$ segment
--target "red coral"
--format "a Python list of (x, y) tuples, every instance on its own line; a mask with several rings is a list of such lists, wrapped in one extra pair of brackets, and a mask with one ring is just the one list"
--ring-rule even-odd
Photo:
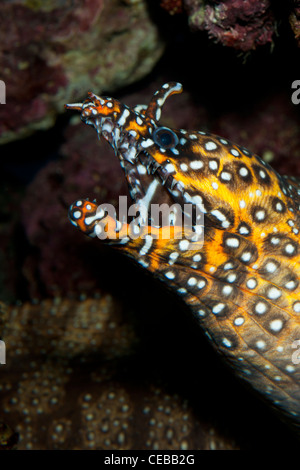
[(266, 43), (271, 42), (275, 29), (275, 22), (273, 13), (271, 9), (269, 0), (250, 0), (246, 2), (242, 0), (228, 0), (209, 2), (199, 2), (199, 0), (185, 0), (185, 7), (189, 16), (189, 22), (192, 28), (208, 31), (209, 36), (216, 39), (224, 45), (244, 51), (248, 51)]
[(295, 35), (296, 40), (298, 41), (298, 45), (300, 46), (300, 1), (298, 0), (294, 0), (294, 8), (290, 15), (290, 18), (289, 18), (292, 29)]
[(183, 10), (182, 5), (182, 0), (161, 0), (160, 6), (167, 11), (172, 15), (182, 13)]

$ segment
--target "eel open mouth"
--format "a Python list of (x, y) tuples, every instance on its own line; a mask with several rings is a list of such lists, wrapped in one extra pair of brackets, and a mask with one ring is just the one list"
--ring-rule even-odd
[[(167, 157), (168, 152), (176, 155), (180, 136), (171, 129), (159, 126), (157, 121), (161, 114), (161, 108), (168, 96), (181, 91), (181, 85), (177, 83), (171, 83), (163, 86), (156, 96), (155, 102), (151, 101), (148, 107), (139, 105), (132, 109), (112, 98), (98, 96), (90, 92), (87, 100), (82, 103), (67, 104), (65, 108), (80, 111), (82, 120), (96, 129), (99, 138), (102, 137), (109, 142), (119, 160), (127, 181), (129, 192), (135, 209), (128, 214), (129, 218), (135, 216), (139, 225), (150, 225), (160, 228), (166, 225), (182, 224), (183, 213), (185, 218), (185, 223), (195, 224), (197, 220), (195, 207), (185, 210), (184, 189), (182, 183), (174, 178), (175, 169)], [(69, 214), (70, 219), (73, 224), (83, 229), (91, 236), (96, 222), (103, 219), (103, 213), (100, 209), (92, 216), (86, 217), (83, 208), (94, 211), (94, 203), (84, 204), (84, 201), (78, 201), (71, 206)], [(123, 223), (122, 217), (118, 222)], [(159, 210), (158, 206), (164, 209)]]

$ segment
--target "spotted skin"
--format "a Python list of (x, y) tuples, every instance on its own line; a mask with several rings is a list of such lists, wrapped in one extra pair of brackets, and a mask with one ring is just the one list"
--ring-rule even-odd
[(131, 109), (114, 99), (90, 94), (85, 102), (65, 106), (81, 112), (81, 119), (94, 127), (113, 147), (125, 174), (133, 201), (139, 207), (156, 203), (178, 204), (183, 208), (185, 203), (201, 206), (204, 213), (204, 244), (197, 250), (186, 232), (181, 239), (174, 237), (179, 228), (175, 225), (171, 236), (165, 240), (160, 236), (167, 227), (157, 227), (155, 237), (149, 225), (142, 227), (139, 236), (131, 238), (128, 224), (116, 222), (102, 212), (97, 213), (97, 204), (86, 200), (78, 200), (71, 206), (69, 214), (71, 222), (83, 232), (93, 237), (106, 230), (108, 243), (113, 243), (142, 266), (162, 280), (184, 300), (211, 343), (226, 359), (238, 376), (246, 380), (275, 408), (296, 425), (300, 427), (300, 367), (296, 349), (300, 338), (300, 252), (299, 241), (300, 219), (300, 185), (297, 179), (280, 176), (272, 167), (248, 150), (225, 139), (205, 132), (163, 128), (159, 123), (163, 104), (170, 95), (183, 91), (180, 84), (171, 82), (163, 85), (154, 95), (149, 105)]

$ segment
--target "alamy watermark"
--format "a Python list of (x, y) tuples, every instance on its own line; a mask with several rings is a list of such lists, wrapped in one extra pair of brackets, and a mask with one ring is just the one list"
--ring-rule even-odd
[(294, 91), (291, 96), (291, 100), (293, 104), (298, 105), (300, 102), (300, 80), (295, 80), (294, 82), (293, 80), (291, 87)]
[[(98, 238), (102, 240), (109, 239), (125, 238), (128, 237), (132, 239), (145, 238), (150, 235), (154, 238), (163, 239), (186, 239), (192, 242), (196, 242), (195, 250), (203, 246), (204, 238), (204, 212), (202, 204), (195, 204), (187, 203), (182, 206), (176, 203), (169, 205), (165, 203), (161, 204), (146, 204), (142, 202), (128, 206), (127, 203), (127, 196), (119, 196), (118, 217), (115, 207), (111, 204), (102, 204), (98, 206), (95, 217), (86, 218), (87, 223), (97, 220), (96, 231)], [(113, 225), (107, 227), (107, 216)], [(73, 215), (76, 219), (76, 210)], [(191, 250), (194, 245), (191, 243)], [(80, 216), (79, 210), (77, 215)]]
[(6, 104), (6, 86), (4, 81), (2, 80), (0, 80), (0, 104)]
[(297, 350), (292, 354), (292, 360), (293, 364), (300, 364), (300, 338), (299, 340), (295, 340), (292, 344), (292, 348)]
[(5, 342), (1, 340), (0, 341), (0, 364), (6, 364), (6, 349)]

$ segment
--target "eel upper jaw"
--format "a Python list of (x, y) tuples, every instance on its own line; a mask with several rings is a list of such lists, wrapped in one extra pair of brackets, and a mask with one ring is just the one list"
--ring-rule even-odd
[[(154, 178), (158, 180), (161, 186), (160, 191), (164, 192), (164, 201), (171, 205), (175, 202), (179, 203), (183, 206), (185, 202), (183, 195), (182, 186), (173, 178), (172, 173), (168, 172), (164, 166), (158, 163), (142, 144), (147, 137), (140, 136), (136, 131), (125, 129), (110, 117), (95, 116), (82, 113), (81, 118), (85, 123), (94, 127), (98, 134), (99, 140), (101, 136), (110, 144), (119, 160), (127, 181), (129, 192), (134, 204), (135, 204), (141, 215), (141, 223), (146, 224), (150, 220), (148, 199), (146, 194), (148, 189)], [(143, 183), (137, 167), (141, 164), (145, 167), (147, 174), (147, 178), (143, 177)], [(181, 196), (175, 200), (172, 194), (173, 191)]]

